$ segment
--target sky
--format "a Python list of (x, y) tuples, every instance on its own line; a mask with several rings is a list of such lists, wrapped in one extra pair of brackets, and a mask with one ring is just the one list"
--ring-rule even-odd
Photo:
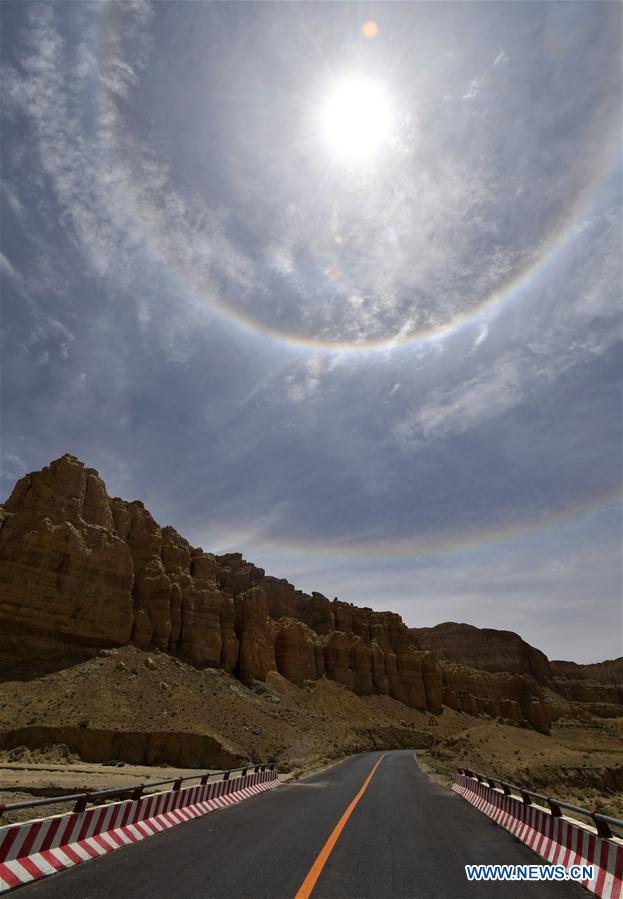
[(622, 426), (621, 5), (612, 3), (351, 3), (5, 2), (1, 12), (2, 138), (1, 178), (2, 498), (18, 478), (68, 451), (99, 471), (112, 495), (142, 500), (160, 524), (172, 524), (195, 545), (214, 552), (238, 551), (273, 575), (356, 604), (399, 612), (410, 627), (452, 620), (516, 631), (551, 657), (587, 662), (623, 655), (621, 474)]

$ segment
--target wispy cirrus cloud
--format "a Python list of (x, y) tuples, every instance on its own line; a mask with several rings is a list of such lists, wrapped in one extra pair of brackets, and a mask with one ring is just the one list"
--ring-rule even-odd
[(0, 271), (1, 271), (15, 279), (19, 279), (19, 274), (14, 267), (8, 258), (4, 254), (0, 253)]
[(435, 389), (423, 404), (416, 408), (394, 427), (394, 434), (401, 443), (411, 447), (425, 444), (433, 440), (440, 439), (454, 433), (462, 433), (477, 426), (485, 420), (498, 417), (516, 405), (524, 396), (520, 365), (510, 356), (497, 361), (495, 367), (455, 387)]
[(484, 323), (479, 326), (478, 334), (473, 343), (470, 352), (470, 354), (476, 351), (480, 345), (484, 343), (487, 339), (489, 335), (489, 323)]
[[(572, 551), (544, 521), (576, 516), (620, 482), (621, 199), (615, 126), (621, 94), (618, 6), (583, 4), (482, 7), (476, 26), (471, 8), (456, 6), (451, 22), (440, 6), (385, 6), (379, 40), (354, 49), (342, 6), (313, 4), (181, 4), (173, 17), (167, 3), (70, 4), (9, 4), (2, 54), (3, 124), (3, 450), (32, 469), (69, 450), (100, 469), (112, 492), (143, 499), (156, 517), (209, 548), (239, 548), (276, 574), (304, 579), (302, 586), (401, 609), (415, 625), (433, 608), (437, 619), (459, 615), (483, 623), (496, 611), (499, 625), (555, 634), (560, 598), (572, 584)], [(376, 163), (364, 168), (338, 164), (313, 126), (317, 101), (357, 62), (382, 71), (395, 107), (395, 133)], [(613, 631), (619, 525), (613, 517), (598, 533), (592, 521), (577, 525), (583, 562), (603, 572), (604, 619)], [(515, 566), (500, 567), (487, 535), (518, 531), (534, 522), (543, 541)], [(448, 549), (438, 567), (420, 565), (415, 548), (438, 543)], [(331, 570), (326, 557), (342, 550), (355, 559)], [(432, 328), (430, 337), (402, 343), (420, 328)], [(406, 547), (399, 578), (390, 559)], [(587, 618), (574, 617), (579, 649)], [(382, 350), (364, 347), (374, 338), (388, 339)], [(355, 350), (327, 348), (334, 341), (351, 342)], [(534, 582), (521, 581), (521, 569), (534, 571)], [(578, 577), (572, 603), (582, 602)]]
[[(20, 68), (4, 65), (6, 116), (26, 115), (37, 138), (31, 149), (31, 160), (52, 188), (66, 236), (97, 278), (106, 281), (108, 291), (121, 296), (137, 278), (161, 290), (162, 279), (154, 271), (154, 265), (191, 272), (190, 286), (200, 287), (233, 278), (238, 287), (250, 282), (249, 265), (226, 238), (214, 216), (178, 196), (169, 184), (167, 166), (155, 160), (148, 145), (140, 149), (123, 134), (120, 106), (128, 98), (150, 53), (149, 23), (152, 15), (150, 3), (136, 2), (114, 11), (122, 21), (107, 24), (104, 7), (82, 7), (82, 13), (89, 21), (77, 46), (71, 46), (61, 35), (54, 7), (32, 5), (29, 11), (29, 26), (18, 48)], [(178, 314), (162, 337), (172, 358), (185, 360), (184, 342), (188, 325), (185, 316)], [(144, 290), (137, 300), (137, 314), (144, 323), (149, 319)], [(103, 30), (103, 61), (95, 54), (98, 30)], [(93, 106), (88, 99), (95, 91), (98, 96), (95, 119), (87, 112)], [(22, 203), (12, 188), (10, 204), (18, 210)], [(53, 287), (62, 289), (62, 281), (51, 276)], [(41, 287), (41, 272), (36, 279)]]

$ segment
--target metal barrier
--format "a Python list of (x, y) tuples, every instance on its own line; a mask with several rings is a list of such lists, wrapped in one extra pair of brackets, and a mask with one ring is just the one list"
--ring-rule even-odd
[[(276, 766), (258, 765), (226, 771), (199, 773), (151, 783), (54, 797), (8, 805), (7, 809), (25, 808), (50, 802), (76, 801), (74, 811), (63, 810), (47, 817), (0, 826), (0, 893), (158, 834), (163, 831), (277, 788), (280, 784)], [(89, 802), (113, 795), (126, 797), (112, 802), (86, 807)], [(143, 793), (143, 787), (160, 786), (168, 784), (164, 790)]]
[[(581, 807), (564, 801), (555, 799), (517, 785), (473, 771), (467, 768), (458, 768), (458, 773), (476, 780), (494, 789), (498, 789), (508, 796), (513, 796), (513, 791), (517, 794), (516, 798), (520, 798), (525, 805), (533, 805), (533, 798), (554, 817), (564, 817), (563, 809), (582, 815), (590, 819), (599, 836), (605, 839), (610, 839), (614, 837), (623, 838), (623, 820)], [(613, 833), (611, 826), (618, 828), (622, 833)]]
[(144, 791), (149, 788), (173, 784), (172, 790), (179, 790), (183, 783), (193, 780), (198, 780), (201, 785), (207, 784), (210, 778), (220, 776), (222, 780), (229, 780), (231, 775), (239, 772), (239, 776), (243, 777), (248, 773), (257, 773), (275, 770), (275, 764), (268, 764), (243, 767), (190, 775), (168, 779), (131, 785), (126, 787), (117, 787), (94, 791), (87, 790), (83, 792), (6, 804), (0, 803), (0, 818), (4, 812), (15, 810), (75, 801), (74, 812), (81, 812), (85, 810), (89, 802), (112, 797), (121, 797), (131, 793), (130, 799), (137, 800), (146, 795)]

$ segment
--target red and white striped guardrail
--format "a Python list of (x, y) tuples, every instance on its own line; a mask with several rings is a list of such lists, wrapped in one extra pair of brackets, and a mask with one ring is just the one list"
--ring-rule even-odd
[[(570, 806), (550, 800), (552, 812), (531, 804), (530, 796), (538, 795), (522, 790), (523, 799), (512, 796), (507, 784), (503, 784), (501, 789), (494, 788), (492, 779), (470, 773), (456, 773), (453, 790), (552, 864), (567, 867), (574, 865), (593, 865), (593, 879), (582, 883), (587, 889), (602, 899), (623, 899), (623, 841), (614, 835), (603, 837), (578, 822), (562, 816), (560, 806)], [(605, 820), (615, 820), (600, 816)]]
[(0, 892), (49, 875), (142, 839), (181, 823), (279, 786), (277, 771), (273, 769), (243, 775), (235, 778), (147, 795), (124, 801), (0, 828)]

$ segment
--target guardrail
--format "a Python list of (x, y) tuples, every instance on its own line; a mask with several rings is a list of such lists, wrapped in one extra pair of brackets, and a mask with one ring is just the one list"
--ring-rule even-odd
[[(156, 835), (162, 831), (277, 788), (280, 784), (276, 764), (266, 764), (226, 770), (192, 774), (154, 782), (38, 799), (6, 805), (5, 811), (54, 803), (75, 802), (75, 809), (20, 823), (0, 825), (0, 893), (149, 837)], [(89, 802), (115, 796), (121, 799), (87, 807)], [(168, 785), (163, 791), (143, 791)]]
[[(521, 799), (526, 806), (533, 805), (533, 798), (542, 804), (554, 818), (568, 817), (563, 815), (563, 809), (582, 815), (591, 820), (599, 836), (604, 839), (623, 838), (623, 820), (603, 814), (595, 810), (589, 810), (564, 801), (555, 799), (506, 781), (476, 772), (466, 768), (458, 768), (458, 773), (476, 779), (479, 783), (483, 783), (493, 789), (500, 789), (505, 795)], [(622, 833), (613, 833), (611, 826), (618, 828)], [(518, 795), (515, 797), (513, 791)]]
[(221, 780), (228, 781), (234, 773), (243, 778), (247, 773), (261, 773), (275, 770), (275, 764), (267, 764), (228, 769), (149, 782), (94, 791), (88, 790), (76, 793), (6, 804), (0, 803), (0, 817), (6, 812), (16, 810), (76, 801), (72, 812), (84, 812), (89, 802), (114, 797), (120, 797), (130, 794), (131, 799), (138, 800), (147, 795), (144, 791), (150, 788), (172, 784), (172, 790), (179, 790), (183, 784), (192, 780), (198, 780), (200, 786), (208, 783), (210, 778), (221, 776)]

